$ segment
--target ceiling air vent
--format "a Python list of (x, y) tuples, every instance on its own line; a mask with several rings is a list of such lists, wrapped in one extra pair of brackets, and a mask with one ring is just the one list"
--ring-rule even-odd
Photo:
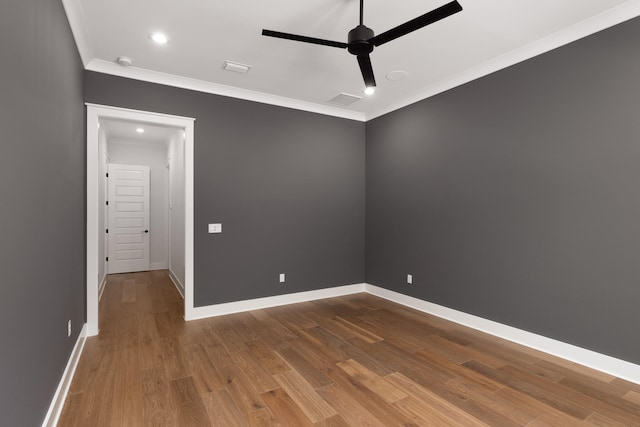
[(225, 61), (222, 68), (227, 71), (236, 72), (236, 73), (245, 74), (250, 70), (251, 66), (234, 62), (230, 61)]
[(327, 101), (329, 103), (345, 106), (350, 105), (361, 99), (362, 99), (362, 97), (350, 94), (344, 93), (342, 93)]

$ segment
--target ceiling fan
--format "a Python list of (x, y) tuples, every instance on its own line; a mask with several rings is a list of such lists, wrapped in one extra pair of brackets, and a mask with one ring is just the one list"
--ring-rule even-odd
[(262, 35), (279, 38), (346, 49), (357, 58), (366, 88), (372, 88), (376, 86), (375, 78), (369, 54), (377, 47), (388, 42), (462, 11), (462, 6), (455, 0), (376, 36), (372, 30), (363, 24), (363, 16), (364, 0), (360, 0), (360, 24), (348, 32), (348, 42), (346, 43), (262, 29)]

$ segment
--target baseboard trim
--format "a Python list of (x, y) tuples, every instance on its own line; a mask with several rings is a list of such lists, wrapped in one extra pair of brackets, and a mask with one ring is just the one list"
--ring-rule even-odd
[(318, 290), (240, 301), (194, 308), (192, 320), (242, 312), (321, 299), (341, 296), (364, 292), (374, 295), (413, 309), (445, 319), (525, 346), (614, 376), (640, 385), (640, 365), (635, 364), (590, 350), (476, 316), (366, 283), (362, 283)]
[[(405, 306), (526, 346), (640, 385), (640, 366), (629, 362), (553, 339), (453, 309), (366, 283), (361, 283), (336, 287), (233, 302), (194, 308), (192, 320), (304, 302), (365, 292)], [(82, 329), (44, 422), (43, 426), (55, 426), (59, 417), (65, 400), (86, 339), (87, 333), (85, 324)], [(184, 299), (184, 289), (174, 273), (169, 269), (169, 276)]]
[(46, 416), (42, 425), (44, 427), (53, 427), (57, 425), (60, 416), (74, 375), (87, 338), (87, 325), (84, 324), (73, 349), (59, 384), (53, 398)]
[(347, 295), (364, 292), (366, 284), (362, 283), (309, 291), (281, 295), (226, 303), (214, 305), (198, 307), (194, 307), (192, 317), (188, 320), (193, 320), (260, 309), (304, 302)]
[(98, 300), (100, 301), (102, 297), (104, 290), (106, 286), (107, 279), (107, 275), (105, 273), (105, 275), (100, 283), (99, 288), (99, 296)]
[(184, 294), (184, 286), (170, 268), (169, 270), (169, 277), (172, 282), (184, 300), (185, 297)]
[(640, 385), (640, 366), (632, 363), (556, 340), (459, 311), (435, 304), (430, 302), (378, 287), (374, 285), (365, 284), (365, 292), (411, 308), (508, 340), (561, 358), (623, 379)]

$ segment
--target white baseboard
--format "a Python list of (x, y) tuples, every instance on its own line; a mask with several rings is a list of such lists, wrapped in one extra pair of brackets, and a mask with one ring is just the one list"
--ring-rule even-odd
[(100, 283), (99, 288), (99, 296), (98, 300), (100, 301), (102, 297), (106, 285), (107, 279), (107, 275), (105, 275)]
[(151, 262), (149, 268), (151, 271), (156, 270), (164, 270), (168, 268), (168, 266), (166, 262)]
[(629, 362), (526, 331), (452, 309), (372, 285), (366, 283), (365, 292), (426, 313), (511, 341), (579, 364), (635, 383), (640, 385), (640, 366)]
[(184, 286), (170, 268), (169, 270), (169, 277), (178, 291), (184, 300), (185, 297), (184, 294)]
[(193, 320), (260, 309), (316, 300), (359, 293), (365, 291), (365, 284), (354, 284), (349, 285), (295, 293), (254, 299), (193, 308), (193, 316), (188, 320)]
[(247, 300), (194, 308), (192, 320), (290, 304), (365, 292), (420, 311), (511, 341), (626, 380), (640, 384), (640, 366), (629, 362), (526, 331), (409, 296), (372, 285), (364, 283), (290, 294)]
[[(365, 292), (420, 311), (517, 343), (626, 380), (640, 385), (640, 366), (629, 362), (526, 331), (409, 296), (372, 285), (364, 283), (282, 295), (194, 308), (192, 320), (291, 304)], [(86, 325), (84, 325), (48, 413), (43, 426), (55, 426), (61, 411), (86, 338)], [(169, 276), (184, 299), (184, 288), (173, 272), (169, 270)]]
[(46, 416), (42, 425), (44, 427), (53, 427), (57, 425), (60, 416), (77, 366), (87, 338), (87, 325), (84, 324), (73, 349), (68, 362), (54, 396)]

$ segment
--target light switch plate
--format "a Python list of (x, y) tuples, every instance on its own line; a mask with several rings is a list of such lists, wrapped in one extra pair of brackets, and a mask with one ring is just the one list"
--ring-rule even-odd
[(279, 281), (280, 283), (284, 283), (285, 281), (285, 273), (280, 273), (279, 276)]
[(208, 224), (208, 232), (211, 233), (222, 233), (222, 224), (220, 223), (216, 223), (218, 224)]
[(412, 274), (407, 274), (407, 282), (408, 284), (412, 284), (413, 282), (413, 278)]

